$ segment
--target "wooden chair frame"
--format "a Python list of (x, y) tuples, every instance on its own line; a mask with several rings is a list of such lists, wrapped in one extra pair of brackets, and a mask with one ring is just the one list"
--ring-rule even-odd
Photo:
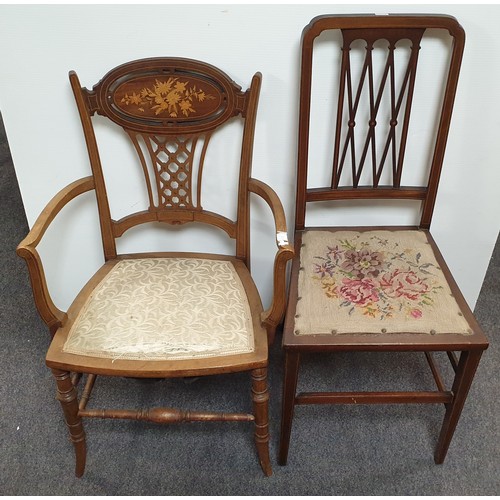
[[(287, 461), (295, 405), (318, 404), (384, 404), (407, 403), (443, 403), (446, 410), (435, 454), (435, 463), (442, 463), (445, 457), (483, 351), (487, 348), (488, 342), (458, 288), (429, 231), (442, 166), (464, 46), (464, 31), (453, 17), (432, 15), (343, 16), (326, 15), (314, 18), (303, 31), (302, 48), (298, 159), (295, 225), (295, 256), (293, 260), (288, 304), (284, 327), (283, 344), (285, 356), (279, 464), (285, 465)], [(298, 295), (298, 278), (303, 233), (317, 229), (326, 230), (354, 229), (361, 231), (368, 229), (384, 229), (389, 230), (414, 229), (424, 232), (445, 275), (455, 298), (474, 333), (469, 336), (455, 334), (435, 335), (418, 335), (407, 333), (320, 335), (295, 335), (295, 318)], [(390, 41), (390, 52), (395, 46), (395, 40), (406, 38), (412, 40), (414, 53), (410, 59), (407, 77), (409, 97), (402, 128), (399, 156), (393, 155), (393, 185), (379, 185), (380, 172), (374, 165), (372, 186), (361, 186), (358, 182), (376, 124), (378, 106), (376, 89), (371, 86), (370, 125), (363, 157), (359, 161), (359, 169), (353, 168), (353, 186), (340, 188), (339, 180), (343, 159), (349, 149), (349, 134), (343, 150), (340, 138), (341, 112), (337, 116), (337, 132), (334, 143), (334, 163), (331, 187), (307, 188), (312, 78), (313, 45), (316, 38), (326, 30), (341, 30), (344, 42), (342, 62), (345, 78), (340, 85), (339, 107), (348, 91), (353, 96), (350, 102), (348, 126), (354, 128), (358, 95), (347, 72), (349, 45), (353, 39), (363, 38), (367, 43), (367, 54), (374, 41), (382, 38)], [(301, 355), (306, 353), (346, 351), (399, 352), (424, 352), (437, 385), (437, 391), (397, 392), (305, 392), (296, 394)], [(420, 40), (428, 28), (446, 30), (453, 38), (452, 52), (428, 183), (425, 187), (401, 186), (401, 172), (408, 133), (413, 83)], [(340, 200), (363, 200), (368, 199), (419, 200), (423, 203), (419, 227), (321, 228), (308, 227), (305, 223), (306, 208), (309, 202)], [(446, 351), (456, 374), (451, 389), (447, 389), (432, 357), (434, 351)], [(365, 72), (371, 72), (370, 56), (366, 55)], [(398, 122), (394, 115), (391, 121), (391, 132)], [(392, 67), (389, 62), (384, 76), (388, 78)], [(381, 170), (387, 157), (387, 149), (380, 163)], [(454, 352), (460, 352), (459, 360)]]
[[(191, 421), (253, 421), (255, 425), (255, 440), (262, 469), (267, 476), (272, 472), (269, 456), (267, 365), (268, 361), (268, 347), (284, 314), (285, 300), (286, 263), (293, 256), (293, 248), (288, 244), (285, 216), (279, 197), (268, 185), (251, 177), (251, 167), (254, 133), (261, 79), (260, 72), (254, 75), (250, 89), (245, 92), (220, 70), (203, 62), (178, 58), (152, 58), (127, 63), (112, 70), (90, 91), (81, 87), (76, 72), (70, 72), (69, 77), (79, 111), (93, 175), (74, 182), (63, 189), (49, 202), (26, 237), (18, 246), (17, 253), (27, 261), (36, 306), (53, 337), (46, 362), (52, 370), (57, 383), (57, 398), (61, 403), (76, 455), (76, 476), (82, 476), (85, 466), (86, 448), (82, 417), (122, 418), (163, 423)], [(67, 332), (83, 303), (112, 265), (122, 258), (159, 257), (163, 256), (220, 259), (232, 262), (244, 285), (252, 312), (255, 338), (255, 351), (251, 353), (193, 360), (139, 361), (120, 359), (114, 361), (65, 353), (62, 349)], [(242, 371), (251, 372), (253, 413), (215, 413), (184, 411), (167, 408), (131, 410), (86, 409), (97, 375), (149, 378), (189, 377)], [(54, 218), (72, 200), (88, 191), (95, 191), (99, 213), (105, 264), (86, 285), (67, 312), (57, 309), (50, 296), (41, 259), (36, 249)], [(139, 135), (156, 150), (149, 149), (152, 162), (158, 166), (155, 181), (147, 184), (150, 206), (147, 210), (116, 221), (111, 218), (104, 177), (91, 118), (95, 113), (105, 116), (125, 129), (136, 148), (146, 175), (147, 154), (140, 152), (138, 142)], [(238, 209), (236, 221), (202, 209), (199, 189), (196, 204), (191, 184), (193, 147), (188, 149), (186, 137), (198, 140), (201, 133), (206, 135), (200, 163), (201, 169), (211, 133), (235, 116), (241, 116), (244, 122), (238, 192)], [(236, 243), (236, 255), (232, 257), (203, 254), (169, 253), (117, 255), (115, 240), (132, 227), (146, 222), (159, 222), (174, 225), (196, 222), (210, 224), (224, 230)], [(274, 261), (274, 291), (271, 306), (264, 311), (256, 288), (250, 277), (250, 193), (260, 196), (269, 206), (275, 220), (277, 249)], [(139, 92), (149, 84), (156, 84), (172, 89), (173, 84), (186, 96), (183, 108), (168, 107), (165, 99), (163, 108), (153, 107), (156, 101)], [(166, 157), (170, 154), (163, 137), (169, 137), (181, 152), (182, 160), (171, 155), (164, 162), (158, 159), (158, 150)], [(79, 399), (77, 386), (83, 374), (87, 374), (86, 383)], [(175, 166), (167, 173), (167, 168), (173, 161)], [(199, 107), (192, 112), (193, 101)]]

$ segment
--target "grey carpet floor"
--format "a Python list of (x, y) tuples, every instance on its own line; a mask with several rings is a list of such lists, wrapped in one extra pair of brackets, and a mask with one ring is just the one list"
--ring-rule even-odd
[[(500, 346), (496, 327), (500, 321), (500, 244), (496, 248), (475, 312), (492, 344), (484, 356), (445, 463), (438, 467), (432, 457), (445, 408), (432, 405), (398, 406), (320, 406), (298, 407), (294, 421), (288, 466), (280, 468), (276, 461), (279, 429), (282, 356), (279, 336), (270, 353), (271, 423), (271, 457), (275, 473), (268, 479), (261, 472), (253, 446), (251, 425), (242, 423), (190, 424), (166, 426), (127, 421), (86, 421), (88, 452), (86, 474), (80, 479), (75, 478), (73, 452), (55, 395), (53, 377), (43, 363), (49, 336), (34, 307), (27, 272), (23, 261), (15, 255), (15, 247), (28, 230), (14, 171), (4, 133), (0, 125), (1, 254), (0, 423), (0, 494), (7, 495), (490, 495), (500, 494), (500, 403), (498, 378), (500, 371)], [(129, 408), (151, 405), (175, 406), (193, 409), (250, 410), (249, 377), (242, 374), (194, 380), (159, 381), (151, 383), (121, 379), (112, 380), (98, 379), (92, 404), (98, 407), (101, 402), (118, 407), (126, 396)], [(402, 390), (434, 386), (423, 354), (361, 354), (306, 358), (299, 385), (310, 390), (323, 390), (336, 384), (353, 385), (356, 379), (368, 380), (363, 387), (379, 391), (393, 388), (396, 380)]]

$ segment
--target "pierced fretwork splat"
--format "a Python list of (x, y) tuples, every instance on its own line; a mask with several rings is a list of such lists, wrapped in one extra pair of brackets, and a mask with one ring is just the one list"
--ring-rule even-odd
[[(387, 30), (383, 36), (378, 32), (354, 29), (343, 31), (343, 43), (336, 131), (333, 161), (332, 188), (338, 188), (344, 167), (350, 161), (353, 187), (358, 187), (365, 164), (371, 160), (372, 181), (373, 187), (378, 187), (385, 165), (390, 162), (392, 167), (392, 183), (395, 188), (400, 186), (416, 73), (420, 43), (423, 33), (422, 29), (407, 30), (403, 38), (398, 30)], [(351, 66), (351, 46), (356, 39), (366, 41), (363, 65), (357, 82), (353, 76)], [(373, 56), (377, 40), (385, 40), (387, 44), (387, 53), (378, 87), (375, 81), (376, 62)], [(401, 68), (397, 67), (395, 55), (398, 41), (408, 39), (412, 47), (407, 53), (406, 68), (402, 67), (402, 77), (399, 82), (396, 75)], [(362, 121), (360, 109), (368, 107), (366, 131), (356, 132), (356, 121)], [(376, 135), (378, 123), (382, 125), (380, 135)], [(360, 140), (362, 147), (357, 151), (356, 139)], [(387, 109), (382, 113), (383, 101)], [(347, 131), (343, 131), (343, 126), (347, 125)], [(367, 104), (362, 99), (368, 99)], [(400, 57), (397, 62), (402, 62)]]
[[(176, 137), (141, 134), (131, 131), (127, 131), (137, 151), (145, 176), (151, 210), (160, 210), (168, 208), (196, 210), (201, 210), (201, 185), (203, 166), (206, 151), (211, 134), (188, 135)], [(198, 149), (202, 150), (198, 156)]]

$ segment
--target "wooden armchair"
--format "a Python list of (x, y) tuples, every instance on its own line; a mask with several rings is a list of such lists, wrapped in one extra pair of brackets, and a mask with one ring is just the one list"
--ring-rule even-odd
[[(27, 261), (37, 308), (53, 336), (45, 361), (56, 379), (57, 393), (76, 453), (76, 476), (82, 476), (85, 467), (86, 445), (82, 417), (121, 418), (165, 423), (191, 421), (254, 421), (255, 440), (262, 469), (267, 476), (272, 473), (269, 457), (267, 368), (268, 346), (284, 313), (286, 264), (294, 250), (288, 245), (284, 212), (278, 197), (269, 186), (251, 177), (252, 151), (261, 75), (255, 73), (250, 89), (244, 92), (224, 73), (204, 62), (177, 58), (153, 58), (126, 63), (112, 70), (90, 91), (81, 87), (76, 73), (70, 72), (70, 80), (80, 115), (93, 174), (70, 184), (51, 200), (16, 251)], [(251, 372), (253, 412), (223, 414), (160, 408), (135, 410), (86, 408), (97, 376), (152, 378), (194, 377), (243, 371)], [(105, 263), (89, 281), (66, 312), (59, 311), (50, 298), (41, 261), (36, 248), (53, 219), (68, 202), (91, 189), (96, 192)], [(149, 204), (146, 210), (113, 221), (106, 192), (106, 185), (92, 122), (96, 113), (123, 127), (138, 154), (140, 167), (143, 171)], [(200, 253), (149, 253), (118, 255), (115, 240), (132, 227), (150, 222), (180, 225), (196, 222), (215, 226), (235, 240), (235, 256)], [(203, 169), (213, 132), (238, 115), (244, 123), (241, 152), (236, 221), (201, 208)], [(274, 293), (271, 305), (265, 312), (250, 273), (250, 193), (263, 197), (274, 214), (278, 249), (274, 261)], [(77, 388), (83, 373), (87, 382), (79, 397)]]
[[(295, 256), (293, 260), (290, 291), (284, 328), (285, 369), (279, 462), (284, 466), (287, 462), (294, 410), (297, 405), (320, 404), (362, 404), (431, 403), (444, 405), (445, 413), (435, 455), (436, 464), (443, 462), (483, 351), (489, 344), (465, 301), (429, 231), (441, 172), (464, 45), (464, 31), (455, 19), (447, 16), (373, 16), (321, 16), (314, 19), (303, 31), (295, 230)], [(296, 392), (301, 357), (320, 353), (363, 352), (424, 352), (436, 383), (436, 390), (369, 392)], [(323, 48), (337, 38), (342, 46), (339, 59), (338, 96), (332, 106), (331, 160), (325, 161), (327, 184), (319, 183), (317, 151), (326, 151), (312, 132), (311, 103), (314, 97), (313, 52), (320, 35)], [(438, 110), (413, 135), (410, 114), (415, 107), (417, 67), (423, 51), (422, 37), (436, 35), (449, 40), (441, 45), (451, 49), (449, 63), (438, 91)], [(393, 200), (398, 208), (411, 203), (422, 208), (419, 226), (333, 227), (341, 203), (362, 204), (368, 219), (379, 200)], [(446, 387), (433, 355), (435, 351), (447, 352), (455, 373), (451, 389)], [(409, 146), (417, 136), (432, 129), (437, 132), (430, 142), (430, 153)], [(316, 225), (306, 220), (314, 203), (322, 205), (323, 221)], [(408, 173), (408, 150), (419, 158)], [(428, 86), (418, 94), (427, 101), (431, 90)], [(424, 175), (416, 175), (418, 164), (423, 164)], [(420, 185), (413, 185), (414, 178), (427, 179)], [(316, 162), (310, 160), (310, 153), (316, 153)]]

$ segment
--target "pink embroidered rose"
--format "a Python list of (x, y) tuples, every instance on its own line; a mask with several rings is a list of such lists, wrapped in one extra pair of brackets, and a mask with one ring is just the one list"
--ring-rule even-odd
[(417, 309), (412, 309), (410, 312), (410, 314), (413, 318), (418, 319), (420, 319), (421, 318), (423, 314), (421, 310)]
[(376, 277), (378, 276), (382, 268), (383, 262), (383, 254), (379, 252), (374, 252), (367, 249), (363, 249), (359, 251), (351, 250), (345, 251), (345, 259), (341, 266), (343, 270), (347, 271), (359, 279), (362, 279), (369, 276)]
[(357, 305), (362, 306), (373, 302), (377, 302), (379, 299), (377, 292), (373, 283), (368, 279), (356, 280), (345, 278), (342, 281), (343, 284), (339, 290), (342, 297), (351, 302)]
[(429, 288), (427, 284), (423, 282), (421, 278), (413, 271), (403, 271), (398, 269), (390, 273), (384, 274), (380, 281), (380, 284), (385, 294), (390, 297), (393, 298), (405, 297), (411, 300), (419, 300), (423, 294), (427, 292)]

